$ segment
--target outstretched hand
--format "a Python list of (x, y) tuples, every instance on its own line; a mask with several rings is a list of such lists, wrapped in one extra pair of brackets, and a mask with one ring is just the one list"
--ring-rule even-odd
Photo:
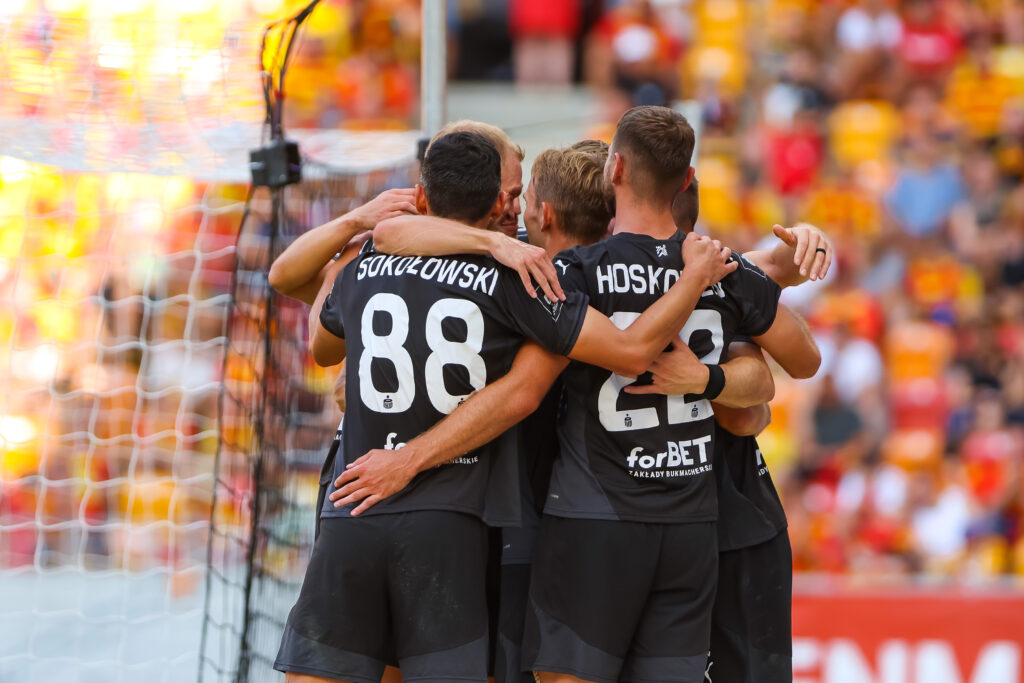
[(545, 250), (499, 233), (495, 233), (495, 244), (491, 250), (492, 257), (500, 263), (518, 272), (529, 295), (536, 299), (536, 287), (533, 283), (534, 280), (550, 301), (564, 301), (565, 297), (553, 265)]
[(833, 248), (825, 233), (815, 226), (807, 223), (801, 223), (791, 228), (785, 228), (779, 225), (773, 225), (773, 233), (784, 243), (776, 247), (775, 253), (780, 257), (777, 261), (780, 266), (792, 261), (794, 271), (798, 269), (800, 281), (808, 279), (813, 281), (823, 279), (828, 271), (832, 262)]

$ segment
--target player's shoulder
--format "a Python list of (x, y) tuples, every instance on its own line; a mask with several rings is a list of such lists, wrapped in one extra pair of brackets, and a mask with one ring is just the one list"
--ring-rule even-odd
[(751, 261), (742, 253), (735, 253), (729, 258), (739, 263), (738, 273), (742, 269), (743, 273), (764, 280), (770, 280), (761, 268)]
[(726, 291), (731, 291), (736, 295), (742, 297), (743, 293), (760, 288), (776, 289), (777, 285), (766, 275), (762, 269), (739, 252), (733, 252), (729, 259), (730, 262), (735, 262), (739, 265), (735, 270), (722, 279), (722, 284)]
[(588, 245), (578, 245), (559, 252), (554, 259), (556, 263), (560, 260), (570, 264), (583, 264), (599, 262), (627, 247), (630, 238), (624, 234), (616, 234)]

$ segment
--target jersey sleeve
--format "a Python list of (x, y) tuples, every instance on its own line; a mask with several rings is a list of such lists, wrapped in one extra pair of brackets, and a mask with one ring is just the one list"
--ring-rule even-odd
[(341, 290), (340, 282), (349, 268), (345, 267), (337, 276), (331, 290), (323, 302), (319, 317), (321, 325), (330, 333), (340, 338), (345, 339), (344, 323), (342, 313)]
[(765, 333), (772, 325), (776, 317), (781, 288), (763, 272), (760, 268), (740, 254), (736, 259), (739, 263), (737, 270), (722, 281), (740, 304), (740, 319), (736, 333), (750, 337), (755, 337)]
[(520, 334), (535, 341), (551, 352), (561, 355), (567, 355), (575, 345), (581, 331), (588, 306), (589, 297), (584, 292), (563, 286), (566, 296), (566, 301), (550, 301), (538, 287), (535, 298), (530, 297), (524, 289), (521, 279), (515, 271), (502, 267), (500, 287), (505, 310), (511, 324)]
[(553, 261), (561, 285), (566, 294), (570, 291), (587, 292), (587, 288), (583, 265), (576, 248), (561, 251)]

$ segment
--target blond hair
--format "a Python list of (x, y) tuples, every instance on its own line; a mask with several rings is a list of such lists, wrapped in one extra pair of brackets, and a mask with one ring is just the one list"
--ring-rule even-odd
[[(525, 157), (525, 153), (521, 146), (512, 141), (510, 137), (500, 128), (491, 124), (467, 119), (463, 119), (445, 124), (430, 140), (431, 145), (440, 137), (457, 132), (468, 132), (480, 135), (496, 147), (503, 161), (509, 153), (515, 155), (521, 162)], [(429, 144), (427, 150), (429, 154)]]
[(544, 150), (534, 163), (531, 173), (531, 180), (535, 202), (548, 202), (557, 216), (562, 231), (577, 243), (585, 245), (594, 243), (606, 235), (612, 213), (606, 194), (603, 174), (605, 155), (594, 149), (561, 148)]

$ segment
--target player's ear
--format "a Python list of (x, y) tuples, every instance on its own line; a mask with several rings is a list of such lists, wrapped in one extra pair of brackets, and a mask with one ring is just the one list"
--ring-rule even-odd
[(693, 178), (694, 178), (695, 170), (693, 166), (689, 166), (685, 179), (679, 190), (679, 193), (685, 192), (692, 182)]
[(488, 214), (488, 218), (493, 220), (499, 218), (503, 215), (508, 204), (508, 193), (502, 190), (498, 194), (498, 195)]
[(415, 197), (414, 201), (417, 211), (421, 215), (429, 215), (429, 207), (424, 187), (420, 184), (416, 184), (415, 189)]
[(550, 231), (557, 223), (557, 217), (550, 203), (546, 202), (541, 202), (541, 232)]
[(625, 165), (620, 153), (615, 152), (613, 156), (611, 175), (611, 179), (612, 183), (617, 185), (622, 183), (625, 170)]

